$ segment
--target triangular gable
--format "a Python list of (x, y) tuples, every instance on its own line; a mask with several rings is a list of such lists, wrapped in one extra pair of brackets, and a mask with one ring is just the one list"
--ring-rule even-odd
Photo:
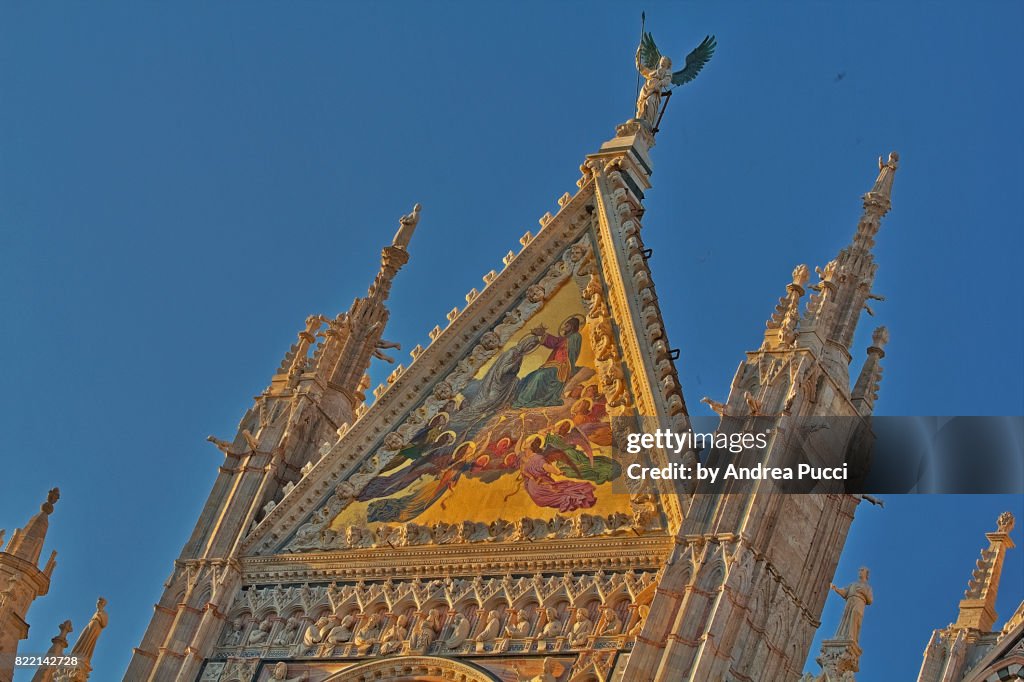
[[(639, 234), (640, 203), (648, 167), (633, 138), (615, 139), (587, 161), (577, 195), (563, 197), (557, 217), (545, 216), (537, 238), (524, 238), (522, 252), (506, 257), (504, 270), (437, 334), (406, 371), (398, 372), (371, 407), (245, 540), (243, 552), (249, 555), (430, 544), (600, 536), (663, 529), (665, 521), (653, 501), (612, 492), (613, 480), (623, 474), (610, 453), (609, 415), (651, 415), (666, 423), (684, 416), (684, 408)], [(669, 527), (678, 523), (678, 508), (668, 499), (665, 510)]]

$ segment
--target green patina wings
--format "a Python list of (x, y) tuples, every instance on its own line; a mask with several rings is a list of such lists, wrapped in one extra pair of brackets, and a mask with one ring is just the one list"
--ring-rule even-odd
[[(687, 55), (683, 69), (674, 73), (672, 79), (672, 83), (676, 86), (688, 83), (696, 78), (706, 63), (710, 60), (714, 53), (717, 44), (715, 36), (710, 35), (705, 37), (703, 41)], [(653, 39), (650, 44), (653, 46)]]

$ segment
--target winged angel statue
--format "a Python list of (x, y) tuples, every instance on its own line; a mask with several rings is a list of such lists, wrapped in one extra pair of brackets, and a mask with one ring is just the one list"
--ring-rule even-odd
[(645, 122), (652, 128), (656, 128), (662, 97), (671, 95), (671, 88), (693, 81), (713, 55), (717, 44), (714, 35), (706, 36), (702, 42), (687, 55), (683, 69), (673, 73), (671, 59), (661, 54), (650, 32), (644, 33), (636, 54), (636, 66), (645, 81), (639, 93), (636, 108), (636, 118)]

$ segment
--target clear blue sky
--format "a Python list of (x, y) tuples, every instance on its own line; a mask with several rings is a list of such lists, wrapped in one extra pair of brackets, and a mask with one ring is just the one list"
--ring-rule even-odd
[[(96, 654), (97, 680), (119, 678), (215, 476), (221, 454), (202, 439), (210, 433), (228, 437), (311, 312), (334, 314), (364, 292), (400, 216), (417, 200), (425, 205), (410, 264), (396, 280), (388, 337), (412, 348), (493, 267), (576, 180), (578, 164), (632, 114), (640, 6), (626, 3), (217, 3), (53, 3), (12, 1), (0, 5), (0, 352), (5, 361), (0, 426), (4, 466), (0, 526), (22, 525), (54, 484), (63, 489), (47, 543), (61, 553), (51, 593), (33, 606), (28, 651), (43, 651), (65, 617), (83, 627), (99, 593), (109, 598), (110, 623)], [(717, 33), (720, 50), (698, 80), (674, 97), (653, 155), (656, 168), (643, 227), (689, 405), (697, 412), (702, 394), (722, 399), (744, 351), (758, 347), (766, 319), (796, 264), (824, 265), (850, 237), (879, 154), (901, 152), (892, 210), (878, 239), (877, 319), (892, 331), (878, 412), (899, 415), (1024, 413), (1024, 331), (1020, 286), (1022, 158), (1022, 3), (647, 3), (648, 26), (665, 52), (679, 59), (707, 33)], [(1000, 510), (1022, 511), (1022, 498), (917, 497), (859, 510), (836, 582), (851, 581), (859, 564), (871, 566), (877, 603), (868, 610), (863, 637), (863, 679), (912, 679), (931, 630), (949, 624), (985, 537)], [(1024, 595), (1024, 548), (1011, 551), (998, 609), (1006, 617)], [(825, 635), (837, 624), (839, 599), (831, 599), (823, 616)], [(854, 353), (859, 364), (871, 325), (864, 324)]]

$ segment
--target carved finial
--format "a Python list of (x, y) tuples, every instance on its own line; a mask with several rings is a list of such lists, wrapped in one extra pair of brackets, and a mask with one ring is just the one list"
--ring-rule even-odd
[(40, 509), (44, 514), (49, 515), (53, 513), (55, 503), (59, 500), (60, 494), (59, 488), (55, 487), (48, 492), (47, 501), (41, 505)]
[[(47, 656), (61, 656), (68, 645), (67, 635), (73, 630), (71, 620), (66, 620), (59, 625), (59, 634), (51, 639), (51, 645), (47, 652)], [(53, 682), (56, 668), (45, 666), (40, 666), (32, 678), (32, 682)]]
[(61, 639), (65, 639), (67, 634), (73, 631), (72, 620), (65, 620), (59, 627), (59, 636)]
[(803, 288), (806, 283), (809, 279), (809, 270), (807, 264), (800, 264), (793, 269), (792, 276), (792, 283), (799, 287)]
[(399, 218), (400, 226), (393, 240), (392, 245), (397, 248), (405, 250), (407, 249), (420, 218), (421, 205), (417, 202), (413, 208), (412, 212)]
[(46, 501), (40, 505), (40, 512), (32, 516), (23, 528), (15, 530), (5, 552), (35, 564), (39, 559), (48, 529), (48, 516), (53, 513), (55, 503), (59, 500), (60, 492), (58, 488), (54, 488), (49, 491)]
[(1013, 529), (1015, 524), (1015, 517), (1010, 511), (1003, 512), (998, 518), (997, 521), (998, 532), (1006, 534), (1010, 533)]

